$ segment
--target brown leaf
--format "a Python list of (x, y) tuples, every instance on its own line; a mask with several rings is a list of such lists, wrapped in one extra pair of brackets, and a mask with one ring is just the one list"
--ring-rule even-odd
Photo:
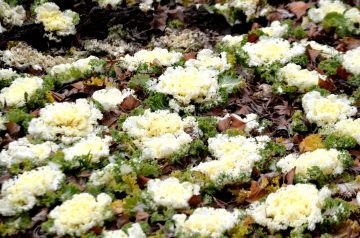
[(193, 195), (189, 200), (188, 202), (190, 206), (190, 207), (195, 208), (199, 206), (199, 205), (202, 201), (201, 196), (199, 195)]
[(318, 56), (319, 56), (321, 51), (319, 50), (312, 49), (311, 47), (307, 47), (306, 52), (308, 56), (309, 57), (312, 64), (316, 64), (316, 60)]
[(350, 50), (354, 49), (360, 46), (360, 39), (358, 39), (351, 37), (345, 37), (339, 40), (339, 42), (340, 42), (336, 49), (344, 52)]
[(256, 223), (254, 219), (250, 216), (246, 216), (243, 220), (243, 223), (246, 225), (251, 225), (255, 223)]
[(226, 118), (222, 118), (219, 120), (218, 121), (217, 125), (217, 129), (221, 132), (226, 130), (230, 128), (231, 120), (231, 118), (229, 117), (224, 117)]
[(196, 57), (196, 52), (192, 52), (194, 51), (186, 53), (183, 55), (183, 59), (186, 61), (188, 61), (190, 59), (195, 59)]
[(109, 127), (113, 125), (118, 119), (121, 114), (121, 113), (110, 112), (110, 113), (105, 112), (103, 115), (103, 119), (101, 121), (102, 125), (108, 126)]
[(358, 158), (360, 158), (360, 151), (359, 150), (351, 149), (353, 150), (349, 150), (349, 153), (354, 156)]
[(289, 171), (285, 176), (286, 180), (286, 184), (288, 185), (293, 184), (293, 182), (296, 170), (296, 167), (295, 167)]
[(11, 175), (7, 174), (0, 176), (0, 184), (1, 184), (7, 180), (11, 178)]
[(16, 134), (21, 130), (21, 126), (20, 126), (14, 122), (9, 121), (11, 122), (6, 123), (6, 126), (7, 130), (11, 136)]
[(293, 2), (287, 5), (289, 6), (290, 11), (296, 15), (297, 19), (300, 19), (306, 12), (310, 5), (304, 2), (298, 1), (297, 2)]
[(138, 212), (135, 217), (137, 222), (139, 221), (148, 219), (150, 217), (149, 213), (145, 212)]
[(156, 57), (152, 62), (153, 67), (154, 66), (159, 65), (161, 65), (160, 59), (159, 61)]
[(31, 112), (30, 111), (30, 115), (32, 115), (34, 117), (38, 117), (40, 112), (40, 109), (37, 109), (35, 110)]
[(79, 176), (79, 177), (83, 177), (87, 178), (91, 176), (92, 172), (88, 170), (84, 171), (82, 171)]
[(325, 80), (323, 80), (319, 78), (318, 85), (321, 88), (323, 88), (331, 92), (333, 92), (335, 89), (336, 88), (334, 83), (333, 82), (330, 78), (328, 78)]
[(244, 130), (246, 125), (246, 123), (241, 120), (241, 116), (240, 118), (239, 116), (235, 114), (231, 114), (230, 116), (231, 120), (231, 128), (234, 128), (240, 130)]
[(300, 143), (299, 148), (299, 149), (301, 153), (314, 151), (314, 150), (322, 148), (324, 148), (324, 144), (323, 146), (321, 135), (317, 134), (312, 134), (304, 138), (304, 140)]
[(125, 224), (129, 222), (129, 216), (125, 214), (121, 214), (116, 220), (116, 224), (117, 228), (120, 228)]
[(246, 201), (251, 202), (257, 201), (258, 200), (262, 198), (266, 193), (259, 185), (256, 181), (252, 180), (251, 182), (250, 193)]
[(292, 106), (286, 101), (284, 101), (282, 105), (278, 105), (274, 106), (274, 108), (277, 114), (280, 115), (290, 116), (292, 113)]
[(351, 74), (346, 71), (342, 66), (341, 64), (339, 67), (338, 65), (337, 72), (337, 76), (340, 78), (344, 80), (347, 80)]
[(85, 86), (83, 82), (84, 81), (79, 81), (70, 85), (79, 90), (84, 90)]
[(227, 203), (217, 198), (213, 197), (217, 207), (220, 208), (225, 208), (227, 204), (225, 204)]
[(159, 14), (155, 14), (153, 19), (150, 23), (150, 25), (152, 29), (157, 29), (161, 31), (165, 31), (167, 19), (168, 17), (166, 13), (163, 13)]
[(251, 43), (255, 43), (258, 39), (259, 38), (257, 34), (253, 33), (252, 33), (248, 35), (248, 42)]
[(143, 187), (150, 179), (146, 177), (141, 175), (141, 177), (140, 175), (137, 179), (137, 183), (138, 183), (140, 187)]
[(33, 227), (36, 223), (44, 221), (48, 218), (47, 217), (49, 210), (48, 208), (44, 208), (39, 211), (41, 212), (38, 212), (34, 217), (33, 216), (31, 220), (32, 220), (30, 227)]
[(96, 226), (92, 228), (91, 231), (93, 231), (96, 235), (100, 235), (102, 233), (103, 229), (103, 228), (99, 226)]
[(171, 9), (167, 11), (168, 16), (172, 18), (173, 19), (178, 19), (182, 21), (184, 20), (184, 17), (183, 8), (179, 6), (178, 5), (175, 9)]
[(139, 106), (140, 104), (139, 100), (134, 97), (135, 96), (129, 95), (131, 96), (126, 97), (122, 102), (120, 105), (121, 108), (127, 110), (132, 110)]

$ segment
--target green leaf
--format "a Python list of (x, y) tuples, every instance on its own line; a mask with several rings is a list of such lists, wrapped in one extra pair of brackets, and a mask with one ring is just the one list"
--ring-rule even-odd
[(151, 79), (152, 81), (152, 79), (149, 75), (145, 74), (136, 74), (130, 78), (129, 82), (128, 87), (135, 90), (141, 89), (147, 91), (148, 87), (148, 84)]
[(325, 30), (330, 30), (334, 29), (337, 34), (341, 37), (348, 36), (346, 35), (351, 35), (351, 33), (349, 29), (350, 26), (347, 20), (348, 19), (345, 19), (344, 15), (336, 12), (329, 12), (325, 17), (322, 22), (322, 25)]
[(349, 136), (343, 136), (336, 134), (333, 133), (333, 134), (328, 135), (324, 142), (325, 147), (329, 149), (333, 148), (342, 149), (349, 149), (354, 148), (357, 144), (356, 140), (353, 138)]
[(154, 92), (150, 94), (150, 96), (142, 103), (147, 107), (148, 107), (153, 111), (167, 109), (169, 106), (169, 102), (168, 98), (165, 94)]
[(244, 83), (244, 79), (242, 77), (234, 75), (225, 75), (219, 78), (219, 87), (225, 89), (228, 94), (236, 92), (242, 85)]
[(205, 139), (207, 139), (210, 137), (214, 137), (217, 133), (218, 135), (217, 126), (217, 122), (216, 118), (212, 117), (197, 117), (197, 120), (199, 128), (202, 132), (203, 133), (202, 137)]

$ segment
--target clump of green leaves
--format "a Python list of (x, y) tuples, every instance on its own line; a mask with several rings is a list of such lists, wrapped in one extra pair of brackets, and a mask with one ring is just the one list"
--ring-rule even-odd
[(324, 60), (319, 63), (319, 68), (327, 75), (335, 75), (337, 74), (337, 70), (341, 63), (340, 59), (338, 57), (334, 57), (334, 58)]
[(256, 68), (255, 73), (265, 80), (267, 83), (271, 84), (276, 82), (277, 80), (277, 74), (282, 66), (282, 65), (280, 62), (276, 61), (270, 65), (262, 66)]
[(179, 150), (174, 153), (171, 157), (171, 162), (173, 163), (177, 161), (179, 161), (183, 158), (190, 156), (195, 157), (199, 157), (203, 155), (207, 152), (207, 148), (201, 139), (196, 139), (189, 144), (184, 146)]
[(294, 177), (294, 179), (297, 183), (301, 183), (312, 182), (316, 184), (320, 187), (322, 187), (327, 184), (328, 178), (328, 177), (324, 175), (324, 174), (321, 169), (317, 166), (313, 166), (307, 170), (307, 172), (305, 176), (300, 174), (296, 174)]
[(143, 104), (147, 107), (149, 107), (152, 111), (161, 110), (165, 109), (169, 107), (169, 102), (168, 98), (165, 94), (156, 92), (152, 92), (146, 100), (144, 100)]
[(328, 135), (325, 140), (324, 143), (325, 147), (329, 149), (331, 148), (344, 149), (349, 149), (354, 148), (357, 144), (356, 140), (352, 137), (343, 135), (340, 135), (333, 133), (329, 135)]
[(161, 74), (162, 70), (162, 67), (158, 65), (150, 65), (146, 63), (141, 63), (143, 64), (140, 64), (136, 70), (137, 73), (140, 73), (145, 74), (143, 73), (150, 74)]
[(347, 202), (341, 199), (337, 198), (333, 199), (334, 198), (327, 198), (324, 205), (322, 210), (322, 214), (323, 220), (322, 225), (328, 228), (332, 226), (341, 224), (343, 222), (349, 218), (355, 208)]
[(12, 174), (19, 174), (24, 172), (27, 171), (31, 170), (35, 168), (40, 165), (38, 163), (31, 159), (28, 159), (24, 160), (20, 163), (12, 164), (10, 168), (9, 167), (9, 172)]
[(271, 141), (266, 144), (265, 148), (261, 149), (260, 151), (260, 155), (262, 159), (256, 162), (256, 166), (260, 169), (261, 172), (265, 172), (269, 168), (270, 164), (269, 162), (271, 161), (273, 157), (282, 156), (284, 156), (286, 151), (286, 149), (284, 145), (277, 143), (273, 141)]
[(35, 109), (40, 107), (44, 107), (46, 103), (52, 103), (54, 99), (52, 98), (51, 94), (51, 90), (52, 90), (57, 86), (61, 85), (60, 81), (54, 77), (48, 75), (44, 77), (44, 78), (42, 87), (36, 90), (35, 92), (29, 99), (26, 103), (27, 108), (31, 109)]
[(230, 74), (225, 74), (219, 77), (219, 82), (218, 80), (219, 86), (219, 87), (223, 89), (229, 94), (234, 93), (245, 85), (245, 82), (243, 78), (238, 76), (237, 75), (233, 73), (228, 73)]
[(351, 156), (349, 152), (345, 150), (346, 151), (342, 151), (342, 153), (338, 156), (339, 162), (340, 160), (344, 168), (348, 168), (352, 166), (354, 163), (354, 161)]
[(303, 54), (303, 55), (296, 56), (292, 58), (290, 62), (293, 63), (294, 63), (303, 67), (306, 67), (308, 65), (309, 61), (309, 59), (307, 55)]
[(325, 30), (328, 31), (334, 30), (340, 37), (355, 35), (360, 33), (359, 29), (349, 20), (345, 18), (344, 14), (342, 14), (335, 12), (329, 12), (325, 17), (322, 22), (322, 25)]
[(205, 141), (206, 140), (210, 137), (214, 137), (217, 133), (218, 135), (217, 126), (217, 122), (216, 118), (212, 117), (208, 117), (204, 116), (205, 117), (197, 117), (198, 126), (199, 128), (202, 132), (202, 137)]
[(359, 88), (360, 86), (360, 75), (352, 75), (352, 77), (351, 75), (347, 81), (348, 84), (352, 86), (357, 87)]
[(277, 81), (278, 82), (273, 83), (272, 87), (272, 91), (274, 94), (281, 95), (287, 95), (291, 97), (295, 96), (298, 91), (298, 88), (295, 86), (288, 86), (286, 83)]
[(171, 19), (173, 20), (169, 20), (167, 23), (168, 27), (172, 28), (173, 29), (180, 29), (184, 27), (184, 22), (178, 19)]
[(152, 79), (149, 75), (145, 74), (136, 74), (130, 78), (128, 85), (128, 87), (135, 90), (139, 90), (140, 89), (146, 91), (148, 90), (149, 83)]
[(23, 232), (30, 227), (30, 226), (32, 222), (31, 217), (27, 214), (19, 214), (19, 215), (12, 217), (6, 218), (2, 218), (2, 220), (0, 223), (0, 236), (3, 237), (11, 237)]
[(121, 145), (121, 151), (125, 152), (128, 156), (133, 157), (140, 157), (141, 153), (142, 153), (133, 142), (132, 139), (126, 132), (113, 130), (111, 134), (111, 135), (115, 142)]
[(6, 112), (5, 116), (8, 121), (16, 123), (23, 126), (26, 130), (28, 127), (28, 125), (31, 120), (33, 117), (32, 115), (28, 113), (23, 109), (20, 109), (16, 108), (11, 110), (10, 110), (7, 112)]
[(294, 132), (306, 132), (308, 129), (306, 125), (304, 123), (303, 117), (303, 112), (300, 110), (296, 110), (292, 116), (291, 123), (291, 130)]

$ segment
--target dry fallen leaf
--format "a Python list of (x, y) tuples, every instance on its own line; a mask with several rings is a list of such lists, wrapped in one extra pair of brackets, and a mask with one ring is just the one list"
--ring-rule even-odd
[(136, 217), (135, 215), (137, 223), (139, 221), (140, 221), (148, 219), (150, 216), (150, 214), (146, 212), (137, 212)]
[(318, 85), (321, 88), (323, 88), (331, 92), (333, 92), (336, 88), (334, 82), (329, 78), (325, 80), (323, 80), (319, 78)]
[(134, 97), (135, 96), (129, 95), (131, 96), (126, 97), (122, 102), (120, 105), (121, 108), (125, 110), (132, 110), (139, 106), (140, 104), (139, 100)]
[(189, 207), (195, 208), (199, 206), (202, 201), (202, 200), (200, 195), (194, 195), (189, 199), (188, 204), (191, 206)]
[(304, 138), (304, 140), (300, 143), (299, 148), (301, 153), (305, 152), (309, 152), (313, 151), (317, 149), (324, 148), (324, 144), (323, 146), (321, 135), (317, 134), (312, 134)]
[(296, 1), (298, 2), (293, 2), (288, 4), (289, 10), (296, 15), (297, 19), (301, 18), (306, 12), (309, 7), (309, 4), (301, 1)]
[(288, 185), (293, 184), (293, 182), (296, 170), (296, 167), (295, 167), (289, 171), (285, 176), (286, 180), (286, 184)]

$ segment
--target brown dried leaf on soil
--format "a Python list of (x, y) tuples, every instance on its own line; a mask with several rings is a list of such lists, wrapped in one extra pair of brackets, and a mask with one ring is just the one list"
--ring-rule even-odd
[(301, 18), (306, 12), (309, 7), (309, 4), (301, 1), (296, 1), (298, 2), (293, 2), (288, 4), (290, 11), (296, 15), (297, 19)]
[(324, 148), (324, 143), (323, 145), (321, 135), (317, 134), (312, 134), (308, 136), (300, 143), (299, 148), (301, 153), (314, 151), (314, 150), (322, 148)]

